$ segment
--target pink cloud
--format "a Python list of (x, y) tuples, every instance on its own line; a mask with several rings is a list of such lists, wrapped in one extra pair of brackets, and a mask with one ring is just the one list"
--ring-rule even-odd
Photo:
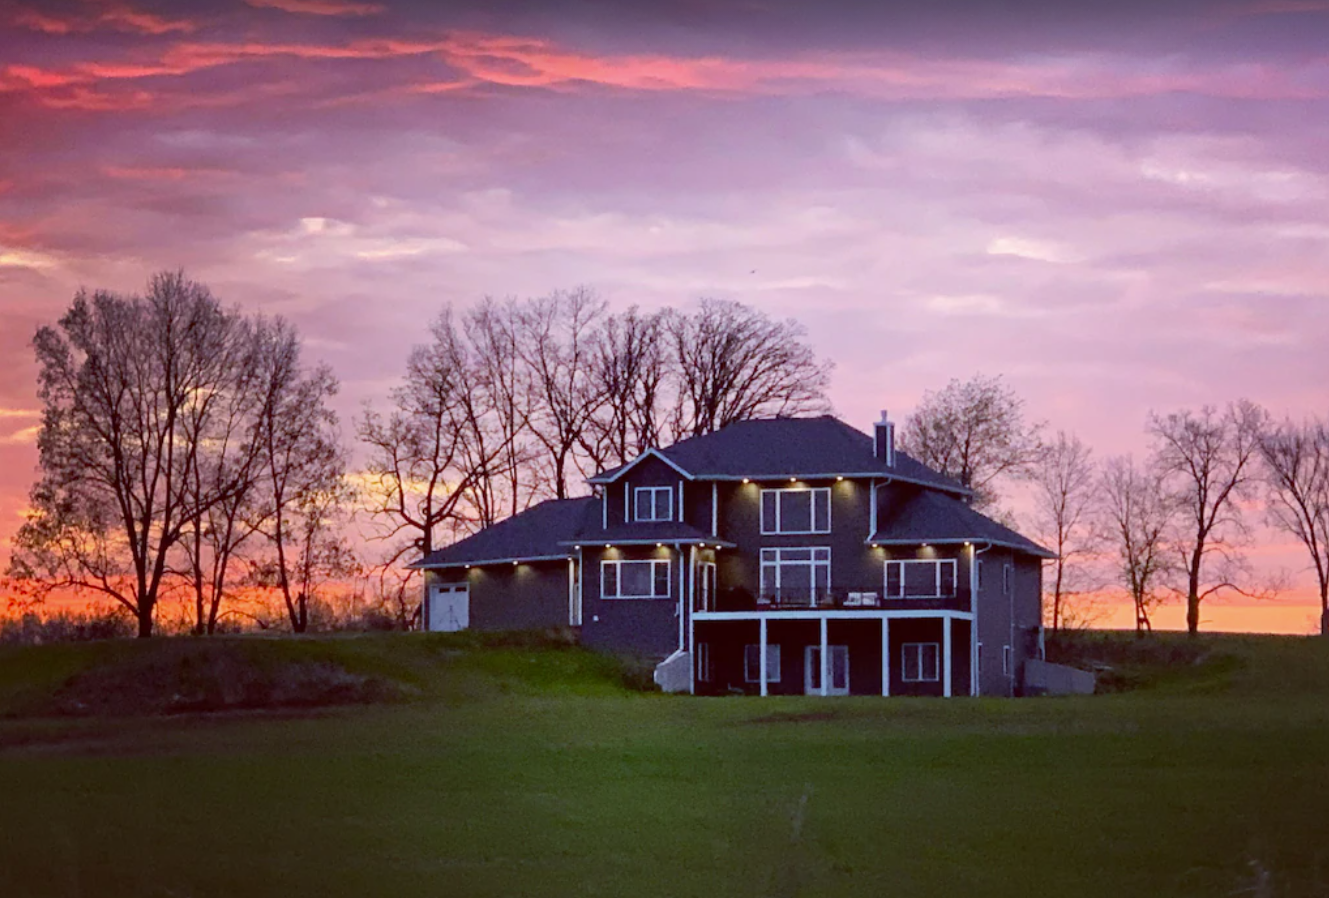
[(372, 15), (383, 12), (385, 8), (382, 4), (349, 2), (345, 0), (244, 0), (249, 5), (256, 8), (269, 8), (295, 14), (342, 17), (347, 16), (356, 17)]
[(198, 28), (198, 23), (185, 19), (175, 19), (137, 10), (127, 5), (116, 3), (94, 3), (88, 5), (101, 6), (100, 11), (70, 16), (63, 18), (47, 14), (31, 8), (20, 9), (13, 17), (13, 22), (21, 27), (53, 35), (65, 35), (96, 30), (105, 27), (116, 30), (154, 36), (175, 33), (190, 33)]

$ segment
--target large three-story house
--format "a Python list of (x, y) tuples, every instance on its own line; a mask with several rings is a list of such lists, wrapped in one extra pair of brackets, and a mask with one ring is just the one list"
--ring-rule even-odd
[(592, 497), (547, 501), (417, 561), (425, 573), (424, 623), (428, 630), (577, 627), (584, 645), (657, 658), (656, 679), (665, 689), (703, 694), (1016, 695), (1024, 663), (1041, 655), (1041, 562), (1052, 553), (970, 507), (966, 489), (895, 448), (894, 427), (884, 412), (871, 437), (830, 416), (746, 421), (660, 449), (650, 449), (630, 463), (591, 477)]

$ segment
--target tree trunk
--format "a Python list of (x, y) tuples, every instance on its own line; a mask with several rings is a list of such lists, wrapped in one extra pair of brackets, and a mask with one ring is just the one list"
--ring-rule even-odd
[(153, 634), (154, 625), (153, 614), (153, 604), (151, 603), (140, 601), (139, 608), (137, 614), (138, 631), (137, 638), (150, 638)]
[(1322, 636), (1329, 636), (1329, 584), (1321, 584), (1321, 605), (1320, 632)]
[(1198, 551), (1193, 559), (1188, 578), (1187, 611), (1187, 624), (1188, 636), (1197, 636), (1200, 617), (1199, 574), (1200, 557)]

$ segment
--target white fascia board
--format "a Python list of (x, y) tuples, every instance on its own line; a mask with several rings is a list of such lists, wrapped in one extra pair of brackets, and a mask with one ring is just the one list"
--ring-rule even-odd
[(973, 620), (969, 612), (939, 609), (867, 610), (860, 611), (807, 609), (803, 610), (754, 611), (732, 611), (694, 612), (694, 620), (699, 621), (760, 620), (816, 620), (827, 619), (846, 620), (915, 619), (948, 617), (957, 620)]
[(848, 480), (870, 480), (874, 478), (881, 480), (881, 485), (897, 482), (920, 486), (953, 495), (969, 496), (972, 492), (961, 487), (950, 487), (923, 480), (903, 476), (894, 471), (882, 470), (883, 471), (859, 472), (845, 471), (828, 473), (818, 472), (801, 473), (797, 472), (775, 473), (761, 472), (743, 474), (697, 474), (694, 479), (701, 481), (785, 481), (792, 477), (802, 480), (823, 480), (841, 478)]
[(960, 538), (936, 538), (920, 537), (907, 539), (882, 539), (870, 538), (864, 541), (867, 545), (890, 546), (949, 545), (981, 544), (1004, 548), (1030, 555), (1047, 559), (1056, 559), (1056, 554), (1040, 547), (1033, 548), (1009, 541), (995, 540), (980, 537)]
[(429, 564), (417, 564), (410, 567), (425, 570), (431, 570), (464, 567), (475, 567), (502, 564), (523, 563), (546, 561), (567, 561), (570, 555), (565, 553), (554, 555), (527, 556), (452, 562)]
[(607, 543), (613, 546), (656, 545), (717, 545), (729, 548), (735, 548), (737, 544), (714, 537), (694, 537), (632, 538), (624, 539), (593, 536), (584, 539), (559, 541), (559, 545), (592, 547)]

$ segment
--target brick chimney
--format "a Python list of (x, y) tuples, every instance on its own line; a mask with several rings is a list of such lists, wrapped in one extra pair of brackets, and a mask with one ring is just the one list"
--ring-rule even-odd
[(881, 410), (881, 420), (875, 424), (874, 433), (874, 452), (877, 458), (882, 461), (888, 466), (895, 467), (895, 423), (890, 421), (886, 410)]

